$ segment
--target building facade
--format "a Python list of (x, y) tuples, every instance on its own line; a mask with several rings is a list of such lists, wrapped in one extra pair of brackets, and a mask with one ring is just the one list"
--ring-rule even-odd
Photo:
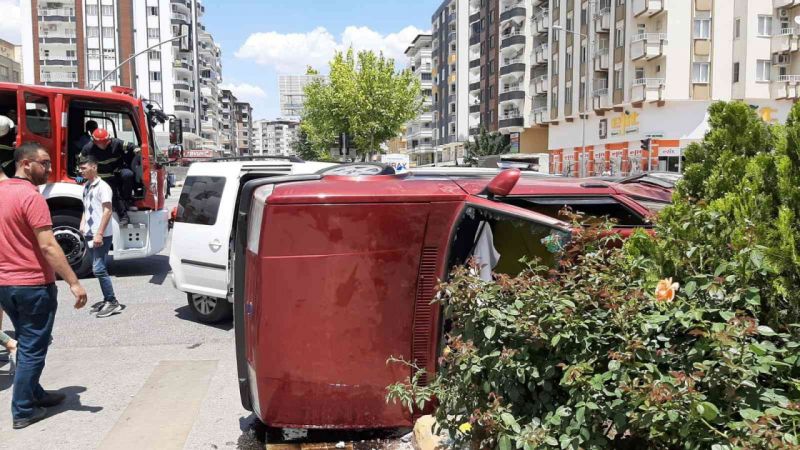
[[(77, 88), (108, 90), (115, 85), (135, 88), (136, 94), (161, 106), (166, 112), (175, 114), (183, 123), (186, 148), (221, 150), (220, 122), (221, 114), (219, 83), (221, 79), (221, 51), (201, 23), (205, 9), (201, 0), (21, 0), (24, 71), (25, 83)], [(125, 62), (128, 58), (161, 42), (180, 35), (180, 26), (191, 25), (191, 51), (181, 52), (178, 41), (162, 45)], [(169, 134), (164, 125), (158, 130), (157, 139), (161, 140)]]
[(468, 57), (469, 37), (469, 0), (445, 0), (432, 17), (432, 38), (433, 112), (434, 126), (433, 139), (435, 154), (433, 163), (453, 164), (464, 156), (464, 144), (468, 138), (469, 130), (468, 77), (469, 61)]
[(295, 153), (292, 145), (296, 142), (299, 130), (299, 122), (292, 120), (279, 119), (275, 120), (258, 120), (253, 123), (253, 142), (254, 154), (258, 155), (279, 156), (293, 155)]
[(221, 104), (221, 144), (224, 156), (234, 156), (234, 152), (239, 149), (236, 143), (236, 132), (237, 128), (236, 113), (236, 109), (235, 105), (238, 101), (234, 94), (230, 90), (224, 89), (221, 92), (220, 102)]
[(297, 120), (302, 116), (303, 106), (305, 102), (305, 98), (304, 89), (307, 84), (319, 79), (324, 80), (325, 76), (315, 75), (279, 75), (279, 84), (280, 106), (282, 116), (293, 120)]
[(252, 108), (250, 104), (245, 102), (236, 102), (234, 105), (235, 114), (236, 146), (237, 156), (245, 156), (253, 154), (253, 144), (252, 140), (253, 132), (253, 127)]
[(407, 67), (419, 81), (421, 86), (421, 93), (422, 111), (418, 116), (406, 124), (403, 139), (409, 157), (413, 164), (419, 166), (433, 164), (435, 152), (433, 141), (434, 124), (433, 115), (433, 104), (432, 89), (433, 85), (432, 64), (432, 37), (428, 34), (419, 34), (404, 52), (408, 59)]
[(0, 39), (0, 82), (10, 82), (19, 83), (23, 80), (21, 78), (22, 70), (20, 62), (20, 56), (19, 46), (13, 44), (4, 40)]

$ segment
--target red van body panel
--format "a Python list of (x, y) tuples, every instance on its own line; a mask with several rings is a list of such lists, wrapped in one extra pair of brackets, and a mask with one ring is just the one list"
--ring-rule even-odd
[[(386, 386), (406, 379), (412, 373), (406, 365), (386, 363), (390, 356), (414, 361), (434, 373), (439, 324), (438, 309), (431, 304), (437, 282), (442, 276), (450, 233), (464, 205), (464, 192), (456, 187), (450, 194), (431, 193), (430, 185), (425, 188), (430, 198), (451, 200), (442, 202), (428, 201), (411, 185), (376, 198), (367, 184), (327, 178), (321, 182), (295, 183), (277, 186), (266, 207), (258, 255), (247, 252), (245, 301), (246, 307), (247, 361), (256, 377), (256, 409), (261, 420), (269, 426), (299, 428), (374, 428), (411, 426), (414, 418), (399, 404), (386, 403)], [(355, 200), (359, 195), (370, 196), (370, 204)], [(320, 204), (320, 195), (329, 196)], [(435, 192), (448, 191), (445, 186)]]

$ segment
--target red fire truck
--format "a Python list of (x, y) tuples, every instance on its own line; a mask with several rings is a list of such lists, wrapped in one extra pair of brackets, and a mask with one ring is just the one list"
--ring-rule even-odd
[(142, 150), (134, 162), (135, 184), (134, 194), (135, 202), (129, 213), (130, 224), (120, 228), (115, 216), (112, 224), (114, 233), (113, 248), (115, 261), (146, 257), (156, 254), (164, 248), (168, 232), (168, 213), (164, 208), (165, 188), (165, 171), (156, 159), (159, 153), (154, 137), (153, 127), (168, 120), (166, 114), (141, 99), (134, 97), (130, 89), (115, 87), (112, 92), (105, 92), (4, 83), (0, 83), (0, 114), (9, 118), (15, 123), (14, 133), (9, 133), (0, 145), (7, 150), (26, 142), (37, 142), (49, 150), (52, 161), (52, 173), (48, 183), (40, 189), (49, 204), (53, 220), (55, 236), (73, 268), (80, 277), (91, 273), (91, 259), (87, 254), (87, 245), (79, 229), (82, 210), (82, 187), (77, 181), (77, 158), (81, 149), (79, 144), (87, 121), (94, 120), (99, 126), (108, 130), (112, 137), (135, 143)]

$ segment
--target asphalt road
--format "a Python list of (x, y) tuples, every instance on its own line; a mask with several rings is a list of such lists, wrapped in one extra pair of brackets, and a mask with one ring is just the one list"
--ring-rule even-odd
[[(162, 254), (142, 260), (111, 262), (110, 267), (117, 296), (127, 307), (124, 313), (100, 320), (86, 310), (75, 310), (65, 284), (59, 282), (59, 306), (53, 338), (42, 379), (45, 389), (62, 391), (69, 396), (63, 405), (51, 409), (48, 419), (22, 430), (12, 430), (10, 413), (11, 385), (7, 364), (0, 361), (0, 449), (182, 448), (191, 449), (263, 448), (262, 440), (254, 437), (254, 417), (240, 406), (236, 377), (233, 330), (231, 322), (214, 327), (191, 320), (185, 294), (175, 289), (169, 277), (168, 246)], [(89, 294), (89, 305), (102, 298), (96, 279), (86, 279), (83, 283)], [(13, 329), (7, 317), (2, 324), (5, 330)], [(177, 201), (174, 197), (168, 200), (170, 209)]]

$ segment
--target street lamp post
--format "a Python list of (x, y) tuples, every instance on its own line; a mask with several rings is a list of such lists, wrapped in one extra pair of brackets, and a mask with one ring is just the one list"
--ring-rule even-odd
[[(591, 53), (592, 43), (588, 36), (582, 33), (572, 30), (568, 30), (561, 26), (553, 26), (553, 31), (563, 31), (566, 33), (570, 33), (586, 40), (587, 44), (587, 52), (585, 64), (586, 68), (584, 88), (584, 110), (581, 115), (582, 119), (582, 153), (586, 152), (586, 123), (588, 115), (588, 107), (590, 72), (590, 68), (589, 61)], [(592, 9), (593, 1), (589, 1), (587, 8), (587, 22)]]

